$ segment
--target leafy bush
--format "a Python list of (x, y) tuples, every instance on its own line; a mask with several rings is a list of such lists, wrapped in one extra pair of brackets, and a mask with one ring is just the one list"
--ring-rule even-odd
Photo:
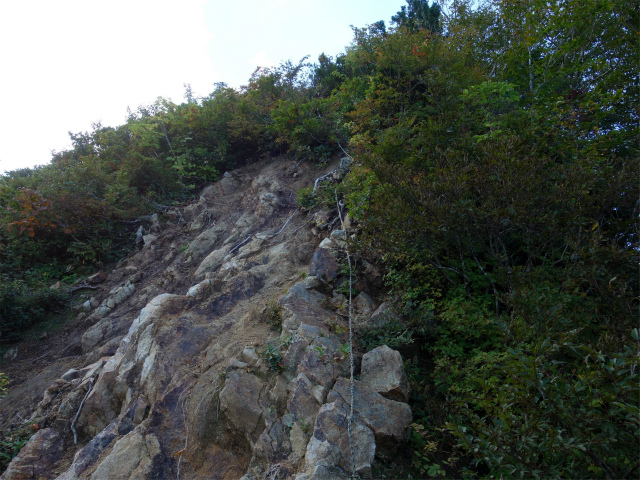
[(280, 373), (284, 369), (283, 358), (282, 343), (272, 344), (271, 343), (264, 346), (261, 355), (266, 362), (269, 370)]
[(282, 307), (277, 300), (269, 300), (265, 314), (268, 320), (271, 325), (275, 330), (280, 331), (282, 327)]
[(4, 472), (13, 458), (14, 458), (27, 443), (31, 437), (38, 429), (37, 423), (28, 423), (14, 429), (1, 433), (0, 438), (0, 473)]
[(576, 333), (568, 333), (555, 340), (547, 338), (528, 344), (519, 344), (500, 354), (477, 354), (462, 364), (453, 358), (442, 358), (439, 362), (437, 377), (450, 384), (449, 391), (454, 397), (454, 419), (446, 425), (466, 450), (476, 452), (472, 464), (478, 469), (488, 468), (494, 475), (532, 477), (630, 478), (638, 466), (635, 461), (640, 430), (640, 410), (637, 404), (637, 355), (629, 346), (621, 353), (605, 355), (590, 347), (575, 344)]
[(47, 314), (66, 300), (68, 296), (65, 292), (44, 287), (31, 286), (22, 281), (9, 281), (5, 279), (0, 285), (0, 342), (12, 342), (20, 339), (22, 331), (46, 318)]
[(298, 190), (296, 194), (297, 198), (297, 202), (300, 207), (307, 209), (311, 209), (316, 203), (316, 199), (312, 187), (305, 187)]
[(0, 373), (0, 398), (5, 397), (7, 394), (7, 386), (9, 382), (8, 378), (7, 378), (6, 374), (2, 373)]

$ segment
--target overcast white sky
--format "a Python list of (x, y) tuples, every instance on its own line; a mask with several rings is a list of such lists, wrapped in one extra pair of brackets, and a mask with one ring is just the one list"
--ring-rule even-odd
[(297, 61), (309, 53), (314, 61), (321, 52), (334, 56), (350, 44), (352, 37), (351, 25), (362, 27), (380, 20), (386, 21), (405, 4), (404, 0), (247, 0), (236, 2), (217, 0), (3, 0), (0, 4), (0, 90), (2, 110), (0, 117), (0, 172), (49, 163), (51, 150), (62, 150), (70, 146), (68, 133), (90, 130), (93, 122), (114, 126), (124, 123), (128, 105), (133, 111), (138, 105), (151, 103), (159, 96), (181, 103), (185, 97), (183, 84), (190, 83), (196, 95), (206, 95), (214, 90), (213, 83), (223, 81), (235, 88), (245, 84), (256, 66), (274, 66), (287, 59)]

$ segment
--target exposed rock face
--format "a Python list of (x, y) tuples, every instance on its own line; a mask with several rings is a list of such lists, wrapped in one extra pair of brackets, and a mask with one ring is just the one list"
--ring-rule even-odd
[(229, 374), (226, 380), (225, 385), (220, 394), (219, 398), (221, 410), (227, 417), (232, 426), (249, 439), (257, 437), (256, 433), (261, 433), (258, 430), (260, 421), (263, 415), (260, 400), (261, 394), (266, 384), (253, 374), (235, 371)]
[[(335, 311), (339, 294), (332, 296), (330, 280), (343, 281), (336, 258), (343, 258), (350, 231), (335, 231), (319, 245), (300, 214), (294, 215), (288, 228), (275, 238), (261, 233), (277, 232), (295, 211), (285, 202), (294, 195), (283, 186), (292, 173), (252, 167), (251, 175), (229, 171), (221, 181), (203, 190), (197, 203), (144, 223), (150, 233), (140, 230), (141, 250), (107, 276), (88, 304), (85, 329), (76, 341), (83, 349), (85, 364), (59, 372), (62, 378), (50, 385), (36, 411), (52, 428), (41, 429), (2, 478), (115, 479), (177, 478), (186, 479), (251, 479), (270, 478), (326, 479), (349, 478), (353, 473), (370, 478), (375, 459), (391, 455), (406, 439), (412, 414), (407, 404), (408, 388), (400, 354), (384, 346), (364, 355), (353, 401), (350, 390), (347, 321)], [(366, 323), (375, 308), (375, 301), (364, 292), (354, 298), (354, 312)], [(60, 461), (66, 448), (77, 448), (71, 464)], [(73, 447), (70, 427), (75, 415), (79, 446)], [(325, 229), (333, 221), (325, 211), (315, 222)], [(313, 180), (297, 169), (298, 189)], [(351, 444), (347, 430), (352, 400), (354, 404)], [(240, 210), (221, 214), (230, 201), (242, 206)], [(163, 269), (153, 270), (155, 263), (166, 262)], [(306, 267), (312, 274), (303, 279)]]

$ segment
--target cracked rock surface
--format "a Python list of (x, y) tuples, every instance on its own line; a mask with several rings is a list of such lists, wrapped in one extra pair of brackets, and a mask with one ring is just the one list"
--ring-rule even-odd
[[(312, 232), (311, 215), (296, 210), (295, 191), (334, 168), (297, 167), (295, 179), (291, 174), (292, 161), (281, 159), (252, 165), (224, 175), (220, 181), (204, 189), (195, 203), (149, 217), (139, 229), (139, 248), (109, 271), (105, 270), (74, 322), (50, 342), (51, 356), (43, 363), (20, 352), (9, 368), (38, 370), (13, 388), (9, 398), (0, 400), (0, 420), (6, 426), (17, 415), (35, 421), (41, 427), (11, 464), (1, 479), (133, 479), (176, 478), (187, 479), (346, 479), (355, 471), (363, 478), (370, 477), (375, 460), (393, 455), (406, 440), (412, 412), (406, 402), (409, 392), (400, 354), (384, 346), (356, 358), (355, 399), (350, 396), (348, 333), (342, 295), (332, 292), (344, 279), (339, 267), (350, 232), (326, 228), (333, 223), (330, 212), (324, 212), (318, 235)], [(357, 316), (364, 324), (377, 308), (373, 297), (363, 292), (355, 303)], [(352, 420), (353, 458), (346, 426), (353, 401), (355, 415)], [(258, 233), (275, 233), (291, 220), (279, 236), (251, 236)], [(72, 424), (77, 432), (78, 444), (73, 443)]]

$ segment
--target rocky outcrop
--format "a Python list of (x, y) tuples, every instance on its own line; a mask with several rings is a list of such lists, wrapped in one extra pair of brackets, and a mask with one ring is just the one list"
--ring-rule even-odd
[(409, 399), (409, 385), (400, 353), (391, 349), (387, 346), (383, 345), (372, 350), (364, 355), (362, 361), (360, 378), (369, 388), (387, 398), (406, 403)]
[[(63, 377), (50, 386), (38, 408), (39, 418), (46, 418), (47, 426), (32, 439), (4, 476), (30, 468), (31, 475), (62, 479), (223, 478), (277, 478), (326, 479), (349, 478), (354, 472), (367, 479), (377, 458), (389, 458), (406, 440), (412, 413), (407, 403), (409, 391), (400, 353), (383, 346), (362, 356), (350, 351), (344, 305), (346, 298), (333, 289), (346, 280), (340, 268), (350, 231), (327, 231), (317, 238), (300, 215), (288, 206), (283, 177), (254, 168), (251, 176), (240, 172), (225, 174), (220, 182), (203, 190), (196, 204), (149, 220), (140, 234), (144, 246), (103, 280), (105, 291), (88, 302), (87, 328), (79, 341), (87, 362), (83, 367), (63, 370)], [(376, 301), (365, 292), (354, 297), (353, 313), (365, 324), (375, 311)], [(62, 472), (48, 467), (54, 463), (60, 468), (64, 448), (74, 448), (70, 430), (72, 423), (78, 438), (77, 452)], [(225, 195), (245, 209), (224, 214)], [(316, 219), (324, 229), (336, 222), (326, 214)], [(352, 397), (350, 364), (352, 354), (358, 380), (354, 380)], [(278, 230), (290, 219), (289, 228), (278, 236), (264, 235)], [(162, 270), (149, 270), (159, 261), (167, 262)], [(183, 237), (176, 233), (181, 224)]]

